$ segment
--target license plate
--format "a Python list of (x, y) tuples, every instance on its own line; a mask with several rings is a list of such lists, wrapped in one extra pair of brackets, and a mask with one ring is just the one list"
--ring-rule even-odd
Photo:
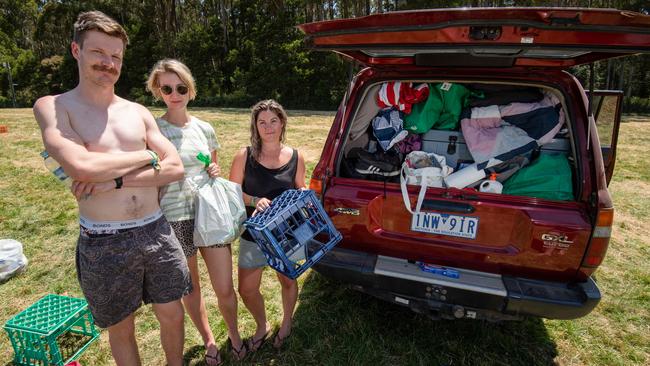
[(421, 232), (472, 239), (476, 239), (479, 218), (475, 217), (427, 212), (415, 212), (412, 217), (411, 230)]

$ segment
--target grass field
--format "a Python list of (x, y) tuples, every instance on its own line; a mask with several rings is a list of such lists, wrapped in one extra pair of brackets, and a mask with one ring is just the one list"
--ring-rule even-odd
[[(496, 324), (473, 321), (434, 321), (405, 309), (379, 301), (329, 281), (313, 271), (300, 277), (300, 295), (295, 317), (294, 332), (282, 351), (278, 352), (268, 345), (247, 360), (243, 364), (296, 365), (594, 365), (649, 365), (650, 361), (650, 228), (646, 221), (650, 214), (650, 163), (646, 153), (650, 146), (650, 118), (628, 117), (621, 128), (615, 176), (610, 186), (616, 207), (615, 227), (606, 260), (595, 276), (603, 293), (603, 300), (591, 314), (581, 319), (568, 321), (534, 319)], [(8, 133), (0, 134), (0, 238), (13, 238), (23, 243), (30, 262), (26, 272), (0, 285), (0, 323), (4, 324), (8, 319), (47, 293), (67, 293), (74, 296), (81, 296), (74, 269), (74, 248), (78, 230), (75, 199), (45, 171), (38, 153), (42, 150), (40, 133), (29, 109), (0, 109), (0, 125), (8, 125)], [(334, 113), (289, 111), (288, 145), (299, 147), (305, 153), (309, 173), (316, 164)], [(228, 109), (193, 109), (193, 114), (212, 123), (221, 143), (221, 165), (227, 172), (235, 150), (247, 144), (249, 111)], [(157, 323), (149, 306), (137, 311), (137, 336), (144, 365), (164, 365), (164, 359), (160, 346)], [(202, 266), (202, 281), (212, 328), (220, 348), (226, 348), (226, 327), (218, 314), (214, 292), (209, 288), (206, 271)], [(266, 269), (262, 285), (270, 321), (277, 328), (281, 315), (279, 287), (272, 271)], [(99, 341), (92, 345), (79, 360), (84, 365), (112, 365), (106, 331)], [(203, 347), (198, 333), (186, 316), (186, 358), (191, 365), (202, 364)], [(7, 335), (3, 332), (0, 336), (0, 365), (10, 365), (13, 354)], [(239, 320), (243, 336), (252, 335), (254, 322), (240, 301)], [(227, 364), (235, 364), (227, 355)]]

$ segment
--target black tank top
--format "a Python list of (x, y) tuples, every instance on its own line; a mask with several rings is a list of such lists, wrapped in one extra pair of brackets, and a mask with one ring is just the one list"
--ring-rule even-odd
[[(247, 146), (247, 155), (244, 176), (242, 184), (242, 188), (243, 192), (249, 195), (261, 198), (266, 198), (272, 200), (288, 189), (295, 189), (295, 179), (297, 170), (298, 154), (297, 150), (293, 148), (293, 153), (289, 162), (283, 166), (276, 169), (270, 169), (265, 167), (255, 160), (251, 152), (251, 148)], [(251, 241), (254, 240), (247, 231), (242, 234), (242, 238)], [(246, 208), (249, 218), (254, 211), (254, 207), (247, 206)]]

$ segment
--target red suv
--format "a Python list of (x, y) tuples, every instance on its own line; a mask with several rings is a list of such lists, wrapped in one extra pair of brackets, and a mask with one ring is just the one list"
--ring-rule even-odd
[[(453, 9), (395, 12), (357, 18), (310, 23), (299, 26), (312, 49), (335, 51), (363, 67), (351, 80), (333, 123), (309, 186), (320, 194), (325, 208), (344, 239), (314, 267), (320, 274), (351, 284), (354, 289), (435, 317), (501, 320), (533, 316), (562, 319), (585, 317), (602, 297), (592, 275), (603, 259), (610, 239), (614, 209), (607, 186), (613, 172), (621, 92), (586, 91), (567, 68), (619, 56), (650, 52), (650, 16), (608, 9), (516, 8), (494, 8), (486, 9)], [(451, 169), (458, 173), (477, 163), (479, 171), (490, 173), (479, 144), (497, 144), (469, 127), (486, 111), (469, 106), (471, 97), (484, 92), (499, 98), (509, 94), (514, 98), (485, 106), (489, 111), (502, 114), (495, 127), (513, 126), (507, 109), (538, 101), (519, 100), (527, 92), (553, 99), (556, 125), (544, 131), (546, 138), (530, 135), (531, 143), (509, 155), (526, 158), (528, 163), (519, 165), (519, 173), (549, 156), (558, 157), (569, 168), (558, 189), (569, 192), (569, 196), (535, 194), (535, 182), (523, 187), (534, 193), (508, 193), (506, 179), (501, 194), (473, 189), (490, 177), (459, 185), (447, 182), (425, 188), (420, 210), (410, 211), (417, 204), (420, 186), (406, 185), (404, 199), (399, 176), (404, 157), (391, 147), (381, 152), (395, 135), (418, 135), (414, 148), (445, 157)], [(401, 124), (385, 114), (383, 124), (374, 120), (387, 110), (377, 106), (394, 96), (393, 111), (401, 108), (423, 84), (429, 88), (429, 98), (442, 90), (459, 85), (472, 95), (463, 99), (455, 127), (423, 131), (409, 126), (406, 111), (393, 112)], [(535, 118), (524, 121), (534, 129), (539, 127)], [(382, 127), (394, 128), (386, 141)], [(508, 133), (500, 143), (513, 143)]]

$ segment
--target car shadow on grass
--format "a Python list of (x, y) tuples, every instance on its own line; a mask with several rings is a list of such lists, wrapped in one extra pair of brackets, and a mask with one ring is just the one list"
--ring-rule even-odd
[(417, 314), (406, 308), (384, 302), (350, 289), (344, 285), (327, 279), (315, 272), (308, 272), (302, 284), (299, 297), (299, 305), (296, 309), (292, 334), (280, 351), (276, 351), (268, 344), (246, 361), (253, 364), (310, 365), (530, 365), (552, 365), (557, 354), (556, 345), (550, 338), (541, 319), (527, 319), (523, 321), (495, 323), (469, 320), (437, 321), (423, 315)]

